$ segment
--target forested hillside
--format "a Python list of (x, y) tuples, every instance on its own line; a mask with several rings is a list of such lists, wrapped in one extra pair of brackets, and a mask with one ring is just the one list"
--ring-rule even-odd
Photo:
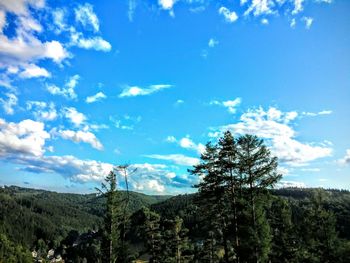
[[(1, 242), (0, 259), (7, 260), (4, 245), (8, 244), (15, 255), (15, 250), (18, 245), (28, 254), (28, 251), (34, 249), (40, 245), (44, 246), (44, 250), (54, 247), (59, 247), (61, 241), (65, 239), (71, 231), (75, 231), (79, 233), (84, 233), (93, 230), (97, 231), (101, 226), (103, 220), (105, 197), (94, 194), (75, 194), (59, 193), (41, 190), (18, 187), (14, 186), (0, 188), (0, 223)], [(152, 196), (134, 192), (131, 192), (129, 205), (128, 207), (129, 213), (133, 213), (142, 207), (166, 200), (170, 196)], [(20, 259), (15, 259), (11, 262), (16, 262)], [(28, 258), (32, 262), (31, 254)], [(126, 194), (121, 191), (121, 195)]]
[[(79, 234), (86, 233), (90, 230), (97, 229), (102, 224), (103, 198), (93, 195), (67, 194), (15, 187), (4, 187), (0, 191), (1, 246), (1, 254), (3, 262), (20, 262), (18, 258), (22, 257), (23, 262), (33, 262), (30, 251), (45, 240), (45, 249), (53, 247), (57, 248), (63, 240), (69, 236), (77, 238)], [(132, 193), (135, 205), (131, 221), (132, 229), (140, 229), (142, 223), (139, 219), (141, 206), (148, 206), (153, 211), (157, 213), (164, 219), (172, 219), (178, 216), (182, 218), (190, 240), (201, 240), (206, 230), (201, 227), (202, 218), (198, 217), (196, 201), (198, 194), (181, 195), (172, 197), (150, 196), (136, 193)], [(350, 191), (311, 189), (286, 188), (270, 191), (275, 200), (286, 200), (292, 207), (293, 213), (299, 213), (302, 206), (311, 205), (311, 199), (314, 194), (319, 191), (326, 197), (323, 206), (335, 215), (336, 222), (335, 226), (340, 238), (349, 245), (350, 237)], [(22, 255), (11, 261), (5, 261), (6, 256), (4, 246), (12, 247), (12, 254)], [(140, 243), (140, 235), (131, 231), (129, 237), (132, 243), (136, 244)], [(139, 247), (135, 246), (135, 251), (140, 251)]]
[[(191, 262), (258, 263), (279, 262), (291, 263), (329, 263), (333, 262), (348, 263), (350, 258), (350, 191), (337, 190), (288, 188), (274, 189), (275, 185), (281, 177), (277, 172), (277, 158), (273, 157), (263, 141), (254, 136), (248, 135), (235, 138), (228, 132), (215, 144), (208, 143), (199, 163), (187, 172), (203, 177), (197, 186), (198, 193), (175, 196), (151, 196), (117, 189), (116, 169), (110, 172), (100, 189), (96, 189), (97, 194), (67, 194), (15, 187), (5, 187), (0, 190), (0, 262), (120, 262), (187, 263)], [(126, 180), (128, 166), (122, 166)]]

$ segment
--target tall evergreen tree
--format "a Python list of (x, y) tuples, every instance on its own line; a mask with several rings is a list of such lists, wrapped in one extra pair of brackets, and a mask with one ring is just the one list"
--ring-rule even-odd
[(174, 220), (164, 220), (163, 239), (163, 250), (162, 248), (163, 256), (163, 263), (187, 263), (192, 262), (193, 256), (189, 253), (185, 253), (189, 251), (189, 244), (187, 234), (188, 230), (183, 226), (183, 221), (180, 217), (176, 216)]
[(144, 236), (148, 253), (150, 254), (150, 258), (149, 262), (152, 263), (162, 263), (162, 237), (160, 225), (160, 216), (156, 213), (151, 211), (147, 208), (143, 207), (145, 208), (142, 208), (143, 220), (143, 228)]
[(224, 251), (225, 262), (229, 263), (229, 242), (228, 237), (229, 215), (227, 212), (227, 200), (225, 192), (225, 178), (223, 174), (223, 171), (220, 165), (219, 158), (218, 146), (207, 142), (205, 151), (201, 156), (201, 162), (188, 172), (197, 175), (203, 179), (197, 186), (199, 191), (199, 195), (197, 202), (203, 214), (203, 217), (207, 219), (207, 223), (212, 231), (217, 234), (216, 240), (220, 242), (221, 241)]
[(318, 191), (311, 196), (311, 203), (304, 207), (304, 211), (301, 224), (300, 225), (300, 235), (302, 239), (300, 246), (300, 257), (303, 262), (311, 262), (309, 263), (323, 262), (328, 263), (337, 261), (339, 257), (339, 241), (335, 226), (336, 222), (333, 214), (324, 208), (324, 192)]
[(102, 189), (97, 189), (100, 193), (106, 196), (106, 210), (104, 220), (104, 228), (102, 242), (101, 246), (102, 258), (103, 262), (110, 263), (118, 262), (118, 250), (120, 246), (120, 229), (121, 207), (121, 202), (120, 195), (117, 189), (117, 182), (116, 173), (112, 170), (105, 179), (105, 183), (102, 183)]
[(233, 236), (234, 240), (235, 262), (240, 262), (239, 251), (239, 218), (240, 204), (242, 196), (242, 192), (243, 180), (239, 176), (238, 170), (237, 153), (236, 141), (232, 135), (228, 130), (219, 141), (218, 144), (219, 149), (218, 154), (218, 161), (221, 168), (221, 174), (222, 172), (225, 187), (225, 191), (228, 197), (228, 201), (230, 204), (231, 226)]
[(263, 201), (262, 194), (266, 194), (266, 189), (275, 185), (281, 177), (281, 175), (277, 173), (277, 157), (272, 157), (268, 148), (264, 145), (262, 140), (252, 135), (244, 135), (237, 139), (237, 155), (239, 166), (239, 172), (247, 187), (247, 196), (250, 212), (250, 214), (247, 214), (247, 219), (250, 223), (252, 227), (250, 235), (251, 241), (246, 242), (246, 251), (249, 251), (250, 246), (253, 248), (251, 252), (246, 254), (250, 259), (250, 254), (254, 258), (254, 262), (267, 262), (269, 250), (270, 250), (270, 241), (271, 237), (269, 233), (269, 229), (265, 213), (263, 207)]
[(292, 213), (291, 208), (288, 201), (283, 199), (279, 197), (275, 197), (269, 210), (269, 218), (272, 235), (272, 244), (270, 256), (270, 261), (273, 263), (295, 263), (299, 262), (297, 255), (297, 249), (298, 251), (297, 242), (298, 237), (296, 229), (293, 224), (292, 219)]

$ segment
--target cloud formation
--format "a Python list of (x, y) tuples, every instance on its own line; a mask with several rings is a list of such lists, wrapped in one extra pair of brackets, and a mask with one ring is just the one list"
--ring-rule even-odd
[(95, 102), (100, 101), (103, 99), (107, 98), (107, 97), (103, 92), (100, 92), (96, 93), (96, 94), (92, 96), (88, 96), (85, 101), (87, 102), (85, 103), (91, 103)]
[(58, 87), (55, 85), (47, 85), (47, 89), (49, 92), (50, 93), (54, 95), (59, 95), (64, 97), (68, 99), (75, 99), (77, 98), (77, 94), (75, 92), (75, 88), (77, 85), (80, 77), (79, 75), (75, 75), (71, 77), (70, 77), (68, 81), (65, 83), (63, 88)]
[(221, 106), (227, 108), (228, 112), (232, 114), (236, 113), (236, 108), (241, 102), (241, 98), (237, 98), (233, 100), (223, 101), (214, 100), (210, 102), (210, 105), (216, 105)]
[(42, 155), (45, 151), (44, 146), (46, 140), (50, 138), (50, 135), (44, 129), (44, 124), (40, 122), (33, 121), (28, 119), (22, 121), (18, 123), (11, 122), (7, 122), (3, 119), (0, 119), (0, 157), (6, 157), (20, 155), (25, 155), (38, 156)]
[(52, 102), (49, 103), (41, 101), (27, 101), (26, 104), (26, 110), (31, 111), (35, 118), (40, 121), (51, 121), (55, 120), (58, 116), (55, 106), (56, 105)]
[(209, 133), (209, 136), (216, 137), (220, 136), (224, 131), (229, 130), (235, 135), (252, 134), (264, 139), (269, 143), (273, 154), (277, 156), (281, 162), (294, 166), (304, 165), (317, 159), (331, 156), (332, 152), (332, 148), (327, 143), (316, 145), (313, 143), (303, 143), (297, 140), (296, 139), (296, 132), (290, 124), (298, 115), (298, 113), (294, 111), (290, 112), (283, 112), (271, 106), (267, 111), (260, 107), (261, 108), (249, 110), (245, 113), (241, 115), (239, 122), (219, 127), (216, 131)]
[(153, 159), (164, 160), (172, 162), (178, 165), (185, 166), (191, 166), (199, 164), (199, 160), (198, 158), (190, 157), (180, 154), (172, 154), (164, 155), (156, 154), (153, 154), (149, 155), (145, 155), (145, 157), (151, 158)]
[(147, 88), (143, 88), (136, 86), (128, 86), (125, 88), (123, 90), (119, 95), (119, 98), (130, 97), (143, 96), (152, 94), (160, 91), (164, 89), (167, 89), (172, 87), (172, 85), (166, 84), (158, 84), (156, 85), (151, 85)]
[(90, 144), (92, 147), (98, 150), (102, 150), (103, 149), (103, 145), (101, 143), (96, 137), (94, 134), (88, 131), (82, 131), (64, 130), (60, 130), (57, 132), (63, 139), (67, 139), (72, 141), (76, 143), (78, 143), (82, 142)]
[(227, 8), (223, 6), (221, 7), (220, 7), (218, 11), (221, 16), (222, 14), (226, 22), (231, 23), (235, 22), (238, 18), (238, 16), (235, 11), (231, 11)]
[(346, 152), (345, 156), (341, 159), (339, 160), (338, 161), (339, 164), (346, 165), (350, 164), (350, 149), (347, 149)]

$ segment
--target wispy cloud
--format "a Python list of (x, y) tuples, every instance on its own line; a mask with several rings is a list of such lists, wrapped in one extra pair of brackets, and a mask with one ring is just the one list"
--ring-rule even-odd
[(197, 158), (190, 157), (180, 154), (172, 154), (164, 155), (156, 154), (153, 154), (149, 155), (145, 155), (145, 157), (161, 160), (164, 160), (172, 162), (178, 165), (187, 166), (191, 166), (196, 165), (199, 163), (199, 159)]
[(98, 18), (94, 12), (93, 10), (93, 6), (91, 4), (87, 3), (83, 4), (85, 5), (80, 5), (76, 8), (74, 10), (75, 14), (75, 18), (77, 22), (80, 22), (83, 26), (88, 28), (90, 27), (96, 32), (100, 31), (99, 30), (99, 22)]
[(63, 116), (69, 120), (72, 123), (76, 126), (79, 126), (83, 124), (87, 119), (87, 118), (84, 114), (77, 111), (76, 108), (72, 107), (64, 107), (62, 110), (62, 112)]
[(216, 105), (221, 106), (227, 108), (228, 112), (232, 114), (236, 113), (236, 108), (241, 102), (241, 98), (237, 98), (233, 100), (222, 101), (214, 100), (209, 103), (211, 105)]
[(311, 17), (303, 17), (302, 20), (305, 24), (305, 28), (308, 29), (310, 29), (313, 23), (314, 19)]
[(196, 151), (199, 155), (203, 153), (205, 150), (205, 145), (204, 145), (200, 143), (196, 144), (189, 136), (184, 137), (178, 140), (173, 136), (169, 136), (166, 138), (166, 142), (172, 143), (176, 143), (181, 147), (185, 149), (188, 149)]
[(63, 88), (61, 88), (57, 86), (52, 84), (48, 84), (47, 87), (48, 92), (54, 95), (59, 95), (69, 99), (75, 99), (77, 98), (77, 94), (75, 92), (75, 88), (77, 85), (80, 77), (79, 75), (75, 75), (71, 77), (70, 78), (66, 83), (65, 83)]
[(6, 98), (0, 98), (0, 103), (2, 106), (5, 112), (5, 113), (10, 115), (14, 114), (14, 106), (16, 106), (18, 101), (18, 100), (17, 96), (13, 93), (5, 93)]
[(107, 98), (107, 97), (103, 92), (100, 92), (96, 93), (96, 94), (92, 96), (88, 96), (85, 101), (87, 102), (85, 103), (91, 103), (95, 102), (100, 101), (103, 99)]
[(140, 122), (142, 119), (142, 117), (140, 116), (134, 117), (127, 115), (125, 115), (121, 117), (114, 116), (110, 116), (109, 118), (112, 123), (116, 128), (124, 130), (133, 130), (136, 124)]
[(42, 121), (52, 121), (56, 119), (58, 115), (55, 106), (56, 105), (52, 102), (49, 103), (41, 101), (27, 101), (26, 104), (26, 110), (31, 111), (36, 119)]
[(208, 47), (212, 48), (219, 44), (219, 41), (215, 40), (217, 39), (211, 38), (210, 38), (208, 43)]
[(162, 90), (167, 89), (172, 87), (172, 85), (166, 84), (158, 84), (156, 85), (151, 85), (147, 88), (143, 88), (136, 86), (128, 86), (125, 88), (123, 90), (119, 95), (120, 98), (129, 97), (143, 96), (152, 94), (158, 92)]
[(345, 156), (339, 160), (338, 161), (339, 164), (346, 165), (350, 164), (350, 149), (347, 149), (346, 152)]
[(221, 7), (220, 7), (218, 11), (219, 13), (219, 14), (223, 15), (224, 18), (226, 22), (232, 23), (236, 21), (238, 18), (238, 16), (235, 11), (231, 11), (227, 8), (223, 6)]

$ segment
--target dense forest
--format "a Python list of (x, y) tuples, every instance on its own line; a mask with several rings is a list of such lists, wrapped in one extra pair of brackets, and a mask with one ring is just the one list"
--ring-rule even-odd
[[(189, 262), (241, 262), (304, 262), (308, 263), (325, 262), (350, 262), (350, 191), (327, 189), (274, 188), (281, 178), (277, 171), (278, 162), (261, 140), (254, 136), (247, 135), (235, 139), (228, 131), (216, 144), (208, 143), (199, 163), (187, 172), (200, 176), (200, 183), (195, 186), (198, 190), (195, 194), (172, 196), (151, 196), (117, 189), (117, 170), (111, 172), (95, 194), (66, 194), (11, 186), (0, 189), (0, 262), (170, 262), (182, 263)], [(125, 170), (128, 166), (116, 167)]]

